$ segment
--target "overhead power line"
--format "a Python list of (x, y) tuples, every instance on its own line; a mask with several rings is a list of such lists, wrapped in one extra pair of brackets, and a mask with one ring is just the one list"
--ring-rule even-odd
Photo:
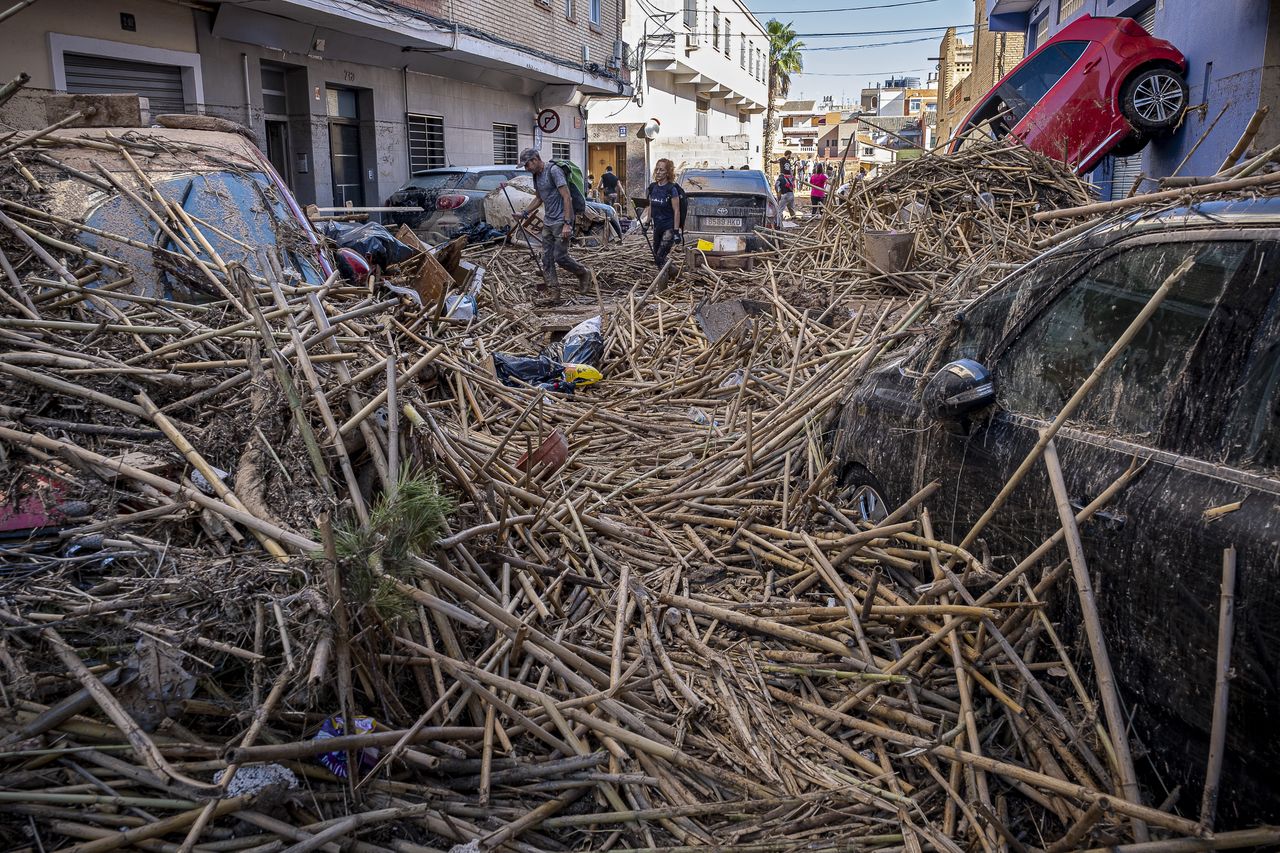
[(839, 8), (805, 9), (793, 9), (763, 10), (753, 13), (760, 15), (781, 15), (814, 14), (832, 12), (844, 12), (869, 10), (927, 4), (939, 2), (939, 0), (905, 0), (905, 2), (899, 2)]
[(815, 52), (859, 50), (878, 48), (889, 46), (927, 42), (936, 42), (935, 38), (925, 37), (923, 38), (900, 40), (853, 45), (819, 47), (805, 47), (802, 52), (806, 54)]
[(972, 28), (974, 24), (956, 24), (917, 28), (870, 31), (840, 32), (830, 33), (797, 33), (796, 38), (811, 38), (857, 37), (889, 35), (897, 35), (941, 31), (954, 28), (958, 30), (966, 27)]

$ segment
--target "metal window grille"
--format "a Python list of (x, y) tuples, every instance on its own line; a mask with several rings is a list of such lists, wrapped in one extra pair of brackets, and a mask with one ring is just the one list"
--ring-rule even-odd
[(415, 174), (429, 169), (442, 168), (446, 165), (443, 118), (438, 116), (407, 114), (406, 119), (410, 173)]
[(519, 154), (518, 131), (516, 125), (499, 123), (493, 123), (493, 137), (494, 159), (495, 164), (504, 165), (515, 165)]
[(740, 65), (743, 69), (747, 69), (747, 61), (748, 49), (747, 40), (744, 33), (740, 38)]
[(552, 141), (551, 146), (551, 150), (553, 159), (562, 160), (567, 160), (571, 159), (571, 147), (569, 142)]
[(726, 23), (724, 38), (724, 54), (726, 58), (731, 58), (731, 33), (730, 29), (727, 25), (727, 20)]
[(1085, 0), (1060, 0), (1058, 20), (1062, 22), (1078, 11), (1083, 7)]
[(687, 29), (691, 32), (697, 32), (697, 0), (684, 0), (684, 23)]

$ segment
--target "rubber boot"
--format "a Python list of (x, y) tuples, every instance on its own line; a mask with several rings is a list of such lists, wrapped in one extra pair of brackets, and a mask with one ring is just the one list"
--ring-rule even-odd
[(590, 294), (595, 284), (595, 277), (593, 271), (589, 269), (584, 269), (584, 272), (578, 275), (579, 285), (579, 292), (582, 294)]

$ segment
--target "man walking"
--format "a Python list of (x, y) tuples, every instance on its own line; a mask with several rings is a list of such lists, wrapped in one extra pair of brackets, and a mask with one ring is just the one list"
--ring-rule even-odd
[(614, 172), (612, 166), (606, 166), (605, 171), (601, 178), (600, 184), (603, 194), (603, 201), (611, 206), (616, 206), (619, 198), (619, 180), (617, 176)]
[(541, 266), (544, 284), (536, 289), (535, 303), (557, 302), (561, 299), (558, 280), (557, 265), (578, 277), (581, 292), (586, 292), (594, 277), (589, 269), (568, 255), (573, 232), (574, 210), (567, 177), (559, 166), (543, 162), (538, 149), (530, 148), (520, 153), (519, 164), (533, 175), (536, 194), (534, 201), (517, 217), (521, 223), (541, 206), (544, 225), (541, 236), (543, 247)]

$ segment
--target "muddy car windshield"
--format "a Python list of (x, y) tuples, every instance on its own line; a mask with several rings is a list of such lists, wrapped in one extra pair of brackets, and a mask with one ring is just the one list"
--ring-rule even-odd
[[(296, 273), (300, 279), (317, 284), (325, 279), (315, 260), (315, 252), (301, 226), (265, 173), (229, 169), (149, 176), (158, 193), (187, 216), (209, 246), (200, 250), (198, 258), (217, 264), (243, 263), (253, 274), (261, 274), (261, 253), (274, 251), (283, 261), (287, 274)], [(85, 209), (84, 222), (94, 229), (133, 240), (132, 244), (82, 231), (77, 240), (87, 248), (123, 263), (120, 270), (105, 269), (101, 278), (107, 285), (126, 271), (135, 278), (131, 290), (142, 295), (192, 301), (217, 297), (216, 293), (201, 294), (177, 283), (180, 278), (185, 285), (203, 280), (200, 276), (173, 274), (191, 266), (191, 261), (144, 209), (126, 196), (113, 192)]]
[(768, 186), (762, 173), (756, 171), (740, 170), (717, 170), (702, 172), (688, 172), (681, 176), (679, 182), (686, 192), (696, 193), (767, 194)]

